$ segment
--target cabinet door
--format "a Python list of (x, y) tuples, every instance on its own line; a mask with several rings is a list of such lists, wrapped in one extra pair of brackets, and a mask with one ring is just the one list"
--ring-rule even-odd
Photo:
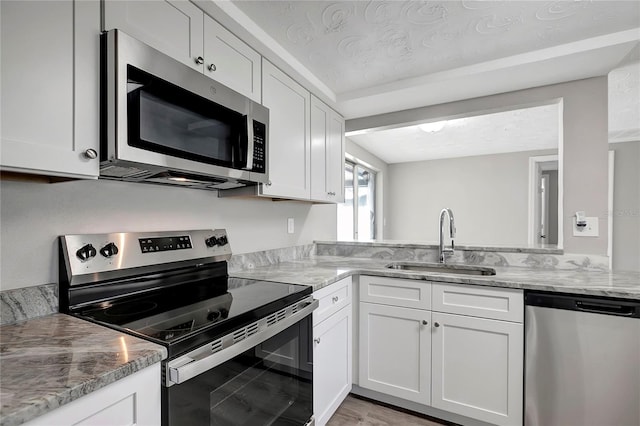
[(49, 412), (24, 424), (26, 426), (40, 426), (63, 425), (88, 426), (106, 425), (113, 426), (127, 426), (131, 425), (148, 426), (158, 426), (161, 421), (161, 377), (160, 364), (158, 363), (144, 369)]
[(428, 311), (367, 303), (360, 303), (359, 350), (359, 386), (422, 404), (430, 404), (431, 362), (431, 312)]
[(324, 426), (351, 390), (352, 384), (352, 324), (351, 307), (350, 304), (313, 328), (314, 339), (314, 378), (313, 382), (314, 402), (314, 410), (317, 426)]
[(438, 313), (434, 312), (432, 318), (434, 325), (432, 337), (433, 353), (432, 376), (432, 406), (441, 409), (498, 425), (517, 425), (522, 423), (523, 375), (523, 333), (522, 324), (458, 315)]
[(2, 170), (39, 174), (84, 177), (98, 177), (100, 160), (85, 157), (86, 150), (93, 149), (97, 154), (99, 147), (99, 68), (100, 1), (2, 1), (0, 3), (1, 35), (0, 85), (1, 99), (1, 148), (0, 159)]
[(310, 200), (310, 93), (300, 85), (267, 61), (263, 59), (263, 105), (270, 109), (268, 167), (270, 185), (261, 185), (261, 195), (286, 198)]
[(328, 142), (326, 152), (326, 168), (328, 192), (332, 192), (333, 201), (340, 203), (344, 202), (344, 180), (345, 142), (345, 121), (343, 117), (332, 110), (328, 128)]
[(343, 170), (344, 156), (344, 119), (312, 94), (311, 99), (311, 199), (319, 201), (338, 202), (344, 201), (344, 174)]
[(120, 0), (104, 0), (104, 30), (118, 28), (133, 37), (199, 71), (205, 70), (203, 64), (197, 64), (196, 59), (203, 56), (203, 12), (187, 0), (126, 1)]
[(205, 74), (261, 104), (261, 56), (254, 50), (210, 17), (205, 14), (204, 19), (204, 44)]

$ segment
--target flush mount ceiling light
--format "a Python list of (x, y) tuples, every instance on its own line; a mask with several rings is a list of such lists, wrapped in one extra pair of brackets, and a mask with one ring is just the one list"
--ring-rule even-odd
[(443, 129), (447, 122), (446, 120), (442, 121), (428, 123), (425, 123), (418, 126), (420, 130), (421, 130), (428, 133), (434, 133), (439, 131)]

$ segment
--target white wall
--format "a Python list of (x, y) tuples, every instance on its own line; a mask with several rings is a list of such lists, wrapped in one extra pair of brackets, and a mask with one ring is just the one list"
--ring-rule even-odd
[[(1, 261), (0, 290), (58, 282), (58, 257), (57, 236), (65, 234), (227, 228), (233, 253), (242, 253), (312, 243), (314, 239), (331, 240), (336, 238), (336, 205), (312, 205), (308, 203), (246, 198), (241, 199), (217, 198), (215, 192), (182, 188), (108, 181), (73, 181), (53, 184), (33, 182), (2, 180), (0, 184), (0, 257)], [(295, 219), (295, 234), (287, 234), (287, 221), (290, 217)]]
[(614, 166), (613, 226), (613, 246), (612, 257), (614, 270), (627, 270), (640, 271), (640, 140), (635, 142), (617, 143), (610, 144), (609, 148), (615, 151)]
[(442, 208), (451, 208), (454, 214), (457, 231), (455, 242), (459, 244), (500, 245), (527, 247), (528, 243), (528, 201), (529, 157), (556, 154), (552, 151), (533, 151), (394, 164), (389, 165), (389, 194), (388, 231), (387, 238), (395, 240), (418, 240), (428, 242), (437, 242), (439, 238), (439, 214)]
[[(563, 196), (563, 217), (562, 224), (564, 250), (568, 253), (607, 255), (608, 239), (607, 217), (608, 195), (608, 143), (607, 139), (608, 125), (607, 77), (604, 76), (483, 97), (350, 120), (346, 121), (346, 130), (351, 131), (380, 128), (402, 124), (422, 122), (429, 119), (456, 118), (474, 115), (483, 111), (500, 111), (521, 107), (554, 103), (561, 100), (563, 108), (562, 123), (562, 142), (559, 155)], [(572, 231), (573, 216), (576, 211), (585, 211), (587, 215), (599, 217), (599, 237), (574, 237)]]

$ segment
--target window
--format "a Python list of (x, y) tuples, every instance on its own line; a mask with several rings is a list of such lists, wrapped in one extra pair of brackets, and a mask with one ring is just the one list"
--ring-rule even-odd
[(337, 213), (338, 215), (338, 227), (337, 234), (339, 240), (370, 240), (375, 238), (375, 190), (376, 172), (362, 165), (347, 161), (345, 164), (345, 202), (338, 205)]

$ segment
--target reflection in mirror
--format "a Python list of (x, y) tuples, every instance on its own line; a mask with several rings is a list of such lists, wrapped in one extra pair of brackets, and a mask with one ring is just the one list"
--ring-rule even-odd
[[(549, 156), (557, 156), (560, 137), (561, 108), (558, 103), (497, 112), (489, 112), (470, 117), (466, 117), (350, 135), (350, 140), (388, 163), (388, 185), (385, 191), (386, 221), (385, 240), (407, 240), (433, 243), (438, 241), (438, 214), (443, 207), (452, 209), (456, 218), (457, 234), (456, 243), (463, 245), (506, 246), (524, 247), (541, 245), (554, 245), (558, 243), (558, 161)], [(540, 194), (542, 184), (545, 189)]]

